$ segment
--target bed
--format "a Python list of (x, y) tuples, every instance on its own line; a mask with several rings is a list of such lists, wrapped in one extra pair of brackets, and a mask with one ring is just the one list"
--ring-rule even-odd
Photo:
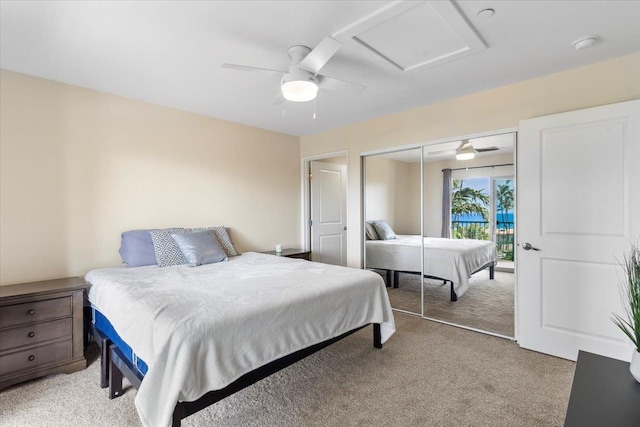
[(488, 268), (490, 272), (490, 278), (494, 279), (494, 267), (497, 262), (497, 249), (495, 244), (490, 241), (467, 239), (453, 239), (425, 237), (421, 239), (419, 235), (397, 235), (397, 239), (385, 240), (366, 240), (366, 267), (370, 269), (387, 270), (387, 286), (390, 286), (392, 272), (394, 276), (393, 286), (397, 288), (400, 273), (420, 274), (422, 270), (421, 263), (421, 247), (424, 243), (424, 277), (442, 280), (451, 284), (451, 300), (455, 301), (466, 292), (469, 287), (469, 277), (477, 272)]
[(180, 426), (180, 420), (352, 333), (370, 324), (374, 325), (374, 346), (379, 348), (396, 330), (385, 286), (379, 275), (372, 272), (250, 252), (220, 263), (191, 267), (186, 265), (107, 268), (90, 271), (85, 278), (90, 285), (89, 298), (93, 312), (92, 327), (94, 336), (101, 346), (101, 386), (109, 385), (111, 398), (122, 395), (122, 375), (126, 376), (138, 392), (134, 403), (144, 426)]

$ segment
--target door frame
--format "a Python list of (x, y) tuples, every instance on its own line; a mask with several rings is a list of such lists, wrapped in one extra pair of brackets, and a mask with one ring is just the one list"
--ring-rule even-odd
[[(348, 223), (349, 213), (349, 159), (348, 150), (339, 150), (325, 153), (301, 157), (301, 213), (301, 245), (304, 250), (311, 250), (311, 228), (310, 224), (311, 216), (311, 192), (310, 183), (308, 178), (309, 174), (311, 161), (319, 161), (330, 158), (344, 156), (346, 159), (346, 173), (345, 177), (346, 181), (346, 217)], [(348, 255), (349, 244), (349, 240), (347, 236), (347, 246), (345, 249)]]

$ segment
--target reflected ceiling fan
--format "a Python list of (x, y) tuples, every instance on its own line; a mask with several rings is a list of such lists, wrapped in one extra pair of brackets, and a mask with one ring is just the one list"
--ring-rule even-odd
[(288, 55), (292, 59), (287, 71), (266, 68), (224, 63), (222, 67), (236, 70), (261, 72), (282, 74), (280, 86), (280, 91), (272, 103), (279, 104), (287, 100), (295, 102), (305, 102), (315, 99), (319, 88), (359, 94), (364, 90), (365, 86), (318, 74), (321, 68), (332, 58), (342, 45), (342, 43), (330, 37), (325, 37), (313, 50), (308, 47), (299, 45), (291, 46), (288, 50)]
[(451, 156), (455, 155), (457, 160), (470, 160), (474, 158), (476, 153), (495, 151), (499, 150), (499, 148), (495, 146), (480, 148), (474, 148), (472, 144), (468, 139), (463, 139), (457, 149), (453, 149), (431, 152), (427, 155), (434, 156)]

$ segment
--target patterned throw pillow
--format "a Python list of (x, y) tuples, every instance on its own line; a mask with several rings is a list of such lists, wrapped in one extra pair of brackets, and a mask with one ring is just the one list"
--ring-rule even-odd
[(154, 250), (158, 266), (163, 267), (174, 265), (180, 265), (188, 263), (172, 236), (174, 234), (184, 234), (189, 232), (189, 229), (179, 228), (167, 228), (169, 229), (151, 230), (149, 232), (153, 242)]
[(239, 254), (235, 247), (227, 230), (224, 226), (220, 226), (216, 227), (192, 228), (188, 230), (191, 232), (197, 232), (213, 230), (216, 237), (220, 246), (224, 251), (228, 257), (238, 256)]

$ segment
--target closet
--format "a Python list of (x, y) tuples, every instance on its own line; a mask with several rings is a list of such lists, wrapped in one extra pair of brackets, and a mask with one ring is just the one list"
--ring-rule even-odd
[[(382, 275), (386, 283), (392, 306), (395, 310), (446, 323), (510, 338), (514, 336), (514, 261), (515, 205), (515, 172), (514, 161), (515, 133), (509, 132), (482, 137), (425, 144), (415, 147), (366, 153), (362, 156), (363, 190), (363, 266)], [(456, 252), (466, 252), (467, 245), (477, 259), (467, 260)], [(466, 160), (455, 159), (463, 151), (467, 152)], [(495, 250), (496, 256), (484, 254)]]

